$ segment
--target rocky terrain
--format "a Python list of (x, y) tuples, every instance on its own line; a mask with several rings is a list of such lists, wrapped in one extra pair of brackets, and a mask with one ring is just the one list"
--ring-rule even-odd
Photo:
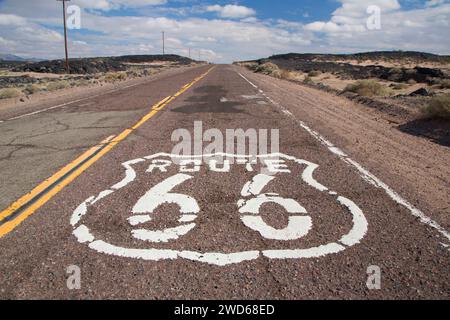
[(401, 64), (410, 63), (418, 64), (429, 63), (450, 64), (450, 56), (444, 56), (421, 52), (409, 51), (376, 51), (374, 52), (370, 52), (351, 54), (302, 54), (294, 53), (279, 55), (275, 55), (268, 59), (286, 59), (310, 61), (332, 61), (336, 62), (341, 61), (353, 61), (360, 63), (371, 61), (378, 64), (383, 63)]
[[(110, 72), (125, 71), (129, 68), (129, 64), (146, 64), (158, 62), (167, 62), (175, 64), (186, 65), (195, 62), (191, 59), (175, 55), (139, 55), (135, 56), (104, 57), (94, 58), (70, 59), (70, 69), (72, 74), (92, 74), (106, 72)], [(25, 63), (17, 65), (11, 70), (14, 72), (37, 72), (46, 73), (65, 74), (66, 72), (64, 60), (53, 60), (49, 61), (45, 61), (32, 63)]]
[[(426, 53), (394, 51), (392, 52), (376, 52), (344, 55), (308, 54), (292, 54), (275, 55), (268, 58), (251, 61), (237, 62), (237, 64), (244, 65), (255, 72), (264, 73), (294, 81), (299, 81), (304, 83), (340, 93), (351, 94), (382, 100), (393, 105), (400, 100), (398, 106), (414, 109), (427, 103), (422, 100), (418, 101), (418, 97), (428, 97), (450, 93), (450, 56), (440, 56)], [(405, 97), (417, 97), (415, 99), (405, 99)]]
[(304, 54), (288, 54), (272, 56), (268, 58), (252, 61), (236, 62), (255, 72), (264, 74), (324, 90), (347, 98), (367, 107), (380, 111), (389, 122), (397, 124), (402, 131), (425, 137), (433, 141), (446, 146), (450, 146), (450, 57), (417, 52), (378, 52), (344, 55)]
[[(381, 52), (376, 52), (371, 54), (367, 53), (350, 55), (333, 55), (293, 54), (277, 55), (255, 61), (253, 63), (262, 64), (270, 62), (276, 64), (279, 68), (288, 70), (306, 72), (319, 71), (323, 73), (330, 73), (338, 76), (342, 79), (365, 79), (376, 78), (389, 81), (400, 82), (404, 82), (413, 81), (421, 83), (433, 84), (443, 79), (450, 79), (450, 71), (445, 68), (436, 68), (422, 67), (421, 64), (430, 63), (441, 63), (450, 65), (450, 57), (446, 56), (439, 56), (422, 53), (403, 53), (401, 56), (397, 51), (389, 54)], [(403, 59), (404, 65), (413, 61), (417, 62), (414, 68), (389, 67), (374, 63), (379, 60), (382, 62), (390, 61), (398, 56)], [(374, 65), (358, 65), (357, 62), (361, 63), (366, 61), (372, 61)]]

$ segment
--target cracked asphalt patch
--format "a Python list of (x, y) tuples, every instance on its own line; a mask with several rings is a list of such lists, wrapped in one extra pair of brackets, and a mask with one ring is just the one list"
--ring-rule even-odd
[[(77, 104), (27, 117), (0, 123), (0, 170), (2, 177), (0, 187), (0, 210), (4, 209), (15, 200), (81, 154), (107, 137), (116, 134), (138, 119), (150, 109), (151, 105), (166, 94), (170, 93), (165, 82), (167, 79), (163, 78), (147, 84), (135, 87), (132, 94), (128, 91), (115, 92), (111, 98), (107, 96), (101, 101), (97, 98), (83, 102), (84, 108)], [(173, 83), (181, 85), (183, 80), (199, 72), (195, 69), (182, 72), (186, 74)], [(152, 91), (156, 91), (158, 94), (148, 95)]]

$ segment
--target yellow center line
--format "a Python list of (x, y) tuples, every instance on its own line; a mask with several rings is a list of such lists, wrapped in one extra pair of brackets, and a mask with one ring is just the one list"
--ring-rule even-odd
[[(143, 117), (134, 125), (130, 128), (125, 130), (115, 137), (109, 137), (96, 146), (92, 148), (36, 187), (31, 191), (17, 200), (0, 213), (0, 223), (24, 207), (37, 197), (40, 197), (26, 208), (16, 217), (0, 225), (0, 238), (4, 236), (13, 230), (21, 223), (46, 203), (53, 197), (112, 149), (120, 142), (127, 138), (132, 132), (141, 126), (179, 96), (202, 79), (214, 69), (214, 66), (206, 72), (189, 83), (184, 86), (175, 94), (164, 99), (153, 106), (150, 112)], [(45, 193), (43, 192), (61, 179), (63, 180)]]
[(56, 173), (51, 177), (43, 182), (31, 191), (23, 196), (11, 205), (6, 209), (0, 213), (0, 221), (4, 220), (4, 219), (12, 214), (34, 198), (37, 195), (42, 192), (56, 181), (62, 177), (76, 167), (78, 163), (82, 162), (96, 152), (100, 148), (104, 145), (110, 142), (114, 136), (108, 138), (103, 141), (98, 145), (90, 149), (72, 162)]

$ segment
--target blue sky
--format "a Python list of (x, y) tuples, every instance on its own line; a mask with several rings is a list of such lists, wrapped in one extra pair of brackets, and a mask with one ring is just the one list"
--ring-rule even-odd
[[(211, 5), (222, 5), (233, 4), (255, 9), (257, 17), (261, 19), (283, 19), (295, 21), (302, 21), (306, 22), (314, 19), (319, 20), (329, 18), (332, 12), (339, 7), (339, 2), (332, 0), (326, 0), (322, 1), (312, 0), (282, 0), (282, 5), (275, 5), (276, 1), (270, 0), (257, 0), (235, 1), (203, 1), (199, 0), (189, 1), (168, 1), (164, 6), (157, 8), (150, 6), (143, 13), (141, 8), (122, 8), (105, 12), (97, 11), (100, 13), (111, 16), (135, 15), (145, 16), (152, 15), (151, 11), (154, 10), (156, 16), (159, 9), (184, 9), (189, 10), (189, 7), (203, 7)], [(214, 13), (205, 13), (191, 12), (189, 16), (199, 17), (214, 18)], [(174, 13), (167, 12), (166, 16), (174, 18), (181, 16)]]
[[(192, 54), (214, 62), (226, 62), (264, 57), (275, 53), (294, 52), (315, 52), (346, 53), (377, 50), (414, 50), (445, 54), (450, 54), (450, 43), (448, 33), (450, 25), (450, 5), (448, 0), (244, 0), (237, 1), (180, 0), (73, 0), (69, 3), (81, 7), (81, 30), (69, 30), (69, 43), (71, 55), (76, 57), (89, 56), (102, 56), (126, 54), (152, 54), (161, 52), (161, 32), (166, 31), (168, 52), (187, 56), (190, 48)], [(61, 11), (61, 4), (53, 0), (0, 0), (0, 52), (16, 54), (27, 57), (58, 58), (63, 57)], [(370, 17), (366, 8), (374, 5), (380, 9), (380, 29), (368, 29), (367, 21)]]

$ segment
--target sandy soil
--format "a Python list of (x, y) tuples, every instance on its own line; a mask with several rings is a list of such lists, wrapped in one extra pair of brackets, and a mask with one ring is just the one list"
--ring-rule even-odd
[(361, 66), (377, 65), (392, 68), (394, 67), (407, 68), (423, 67), (426, 68), (436, 68), (441, 69), (450, 70), (450, 64), (446, 64), (427, 62), (420, 62), (422, 63), (402, 61), (398, 62), (388, 61), (390, 62), (384, 61), (380, 61), (368, 60), (364, 61), (352, 60), (337, 60), (335, 61), (329, 61), (331, 62), (342, 63), (346, 63), (354, 65)]

